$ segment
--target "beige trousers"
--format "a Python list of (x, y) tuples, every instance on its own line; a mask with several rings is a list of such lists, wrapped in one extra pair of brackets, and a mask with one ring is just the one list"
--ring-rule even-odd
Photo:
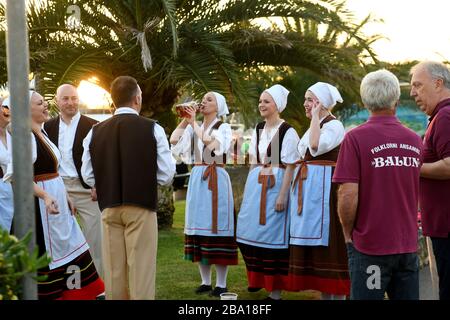
[(93, 259), (97, 271), (100, 277), (103, 277), (102, 248), (102, 233), (101, 212), (98, 206), (98, 202), (91, 199), (91, 189), (84, 189), (78, 178), (63, 178), (66, 189), (77, 210), (78, 216), (82, 231), (90, 248), (90, 253)]
[(106, 299), (111, 300), (155, 300), (156, 257), (157, 253), (158, 230), (157, 225), (157, 217), (156, 213), (146, 209), (134, 206), (121, 206), (106, 209), (102, 211), (103, 231), (104, 280), (106, 292)]

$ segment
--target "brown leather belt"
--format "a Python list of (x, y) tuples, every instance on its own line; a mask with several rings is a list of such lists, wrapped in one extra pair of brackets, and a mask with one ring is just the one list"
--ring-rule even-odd
[(272, 171), (272, 167), (275, 166), (285, 169), (287, 167), (282, 164), (278, 165), (264, 164), (265, 165), (260, 164), (259, 166), (263, 166), (262, 167), (258, 177), (258, 183), (262, 185), (262, 189), (260, 199), (260, 222), (259, 220), (260, 225), (266, 225), (266, 211), (267, 191), (275, 185), (275, 177)]
[(207, 166), (207, 167), (203, 174), (203, 180), (209, 179), (208, 182), (208, 188), (212, 193), (212, 233), (217, 235), (218, 231), (218, 186), (217, 167), (225, 168), (223, 164), (215, 164), (217, 163), (209, 164), (203, 163), (201, 164), (194, 164), (194, 166)]
[(44, 174), (36, 175), (34, 178), (34, 182), (45, 181), (53, 179), (59, 176), (59, 174), (57, 173), (47, 173), (49, 174)]
[(326, 166), (330, 166), (335, 167), (337, 162), (333, 161), (323, 160), (315, 160), (305, 161), (301, 160), (303, 161), (299, 161), (295, 164), (300, 166), (299, 170), (293, 182), (292, 189), (294, 190), (297, 183), (298, 185), (298, 207), (297, 211), (298, 215), (302, 215), (303, 199), (302, 201), (303, 180), (307, 180), (307, 174), (308, 170), (307, 165), (309, 164), (313, 165)]

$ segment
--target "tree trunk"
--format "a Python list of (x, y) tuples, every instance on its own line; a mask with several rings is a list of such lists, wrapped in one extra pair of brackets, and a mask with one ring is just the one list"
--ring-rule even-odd
[(235, 165), (233, 166), (227, 166), (226, 169), (230, 177), (233, 193), (235, 211), (238, 213), (242, 202), (245, 185), (247, 177), (249, 170), (249, 165)]
[(175, 209), (173, 199), (173, 188), (170, 184), (170, 186), (158, 186), (158, 210), (157, 214), (158, 222), (158, 229), (171, 229), (173, 224), (173, 216)]

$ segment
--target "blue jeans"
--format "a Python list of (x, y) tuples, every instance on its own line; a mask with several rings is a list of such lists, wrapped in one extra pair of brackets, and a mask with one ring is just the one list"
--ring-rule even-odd
[(433, 246), (433, 250), (435, 257), (437, 270), (439, 278), (439, 296), (440, 300), (450, 300), (450, 237), (445, 238), (431, 238)]
[(417, 253), (411, 253), (390, 255), (378, 256), (364, 254), (356, 250), (353, 244), (347, 244), (348, 262), (351, 284), (350, 300), (383, 300), (386, 292), (390, 300), (419, 300), (419, 261)]

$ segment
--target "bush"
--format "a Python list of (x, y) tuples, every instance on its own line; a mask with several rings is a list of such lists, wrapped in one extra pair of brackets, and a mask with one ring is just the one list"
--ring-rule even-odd
[[(35, 272), (39, 269), (48, 265), (51, 260), (46, 254), (38, 258), (38, 248), (35, 248), (34, 252), (30, 254), (28, 247), (32, 234), (28, 233), (23, 239), (19, 240), (8, 232), (0, 227), (0, 300), (17, 300), (21, 295), (21, 281), (24, 276), (29, 273)], [(34, 280), (44, 280), (42, 277), (41, 278), (37, 278)]]

